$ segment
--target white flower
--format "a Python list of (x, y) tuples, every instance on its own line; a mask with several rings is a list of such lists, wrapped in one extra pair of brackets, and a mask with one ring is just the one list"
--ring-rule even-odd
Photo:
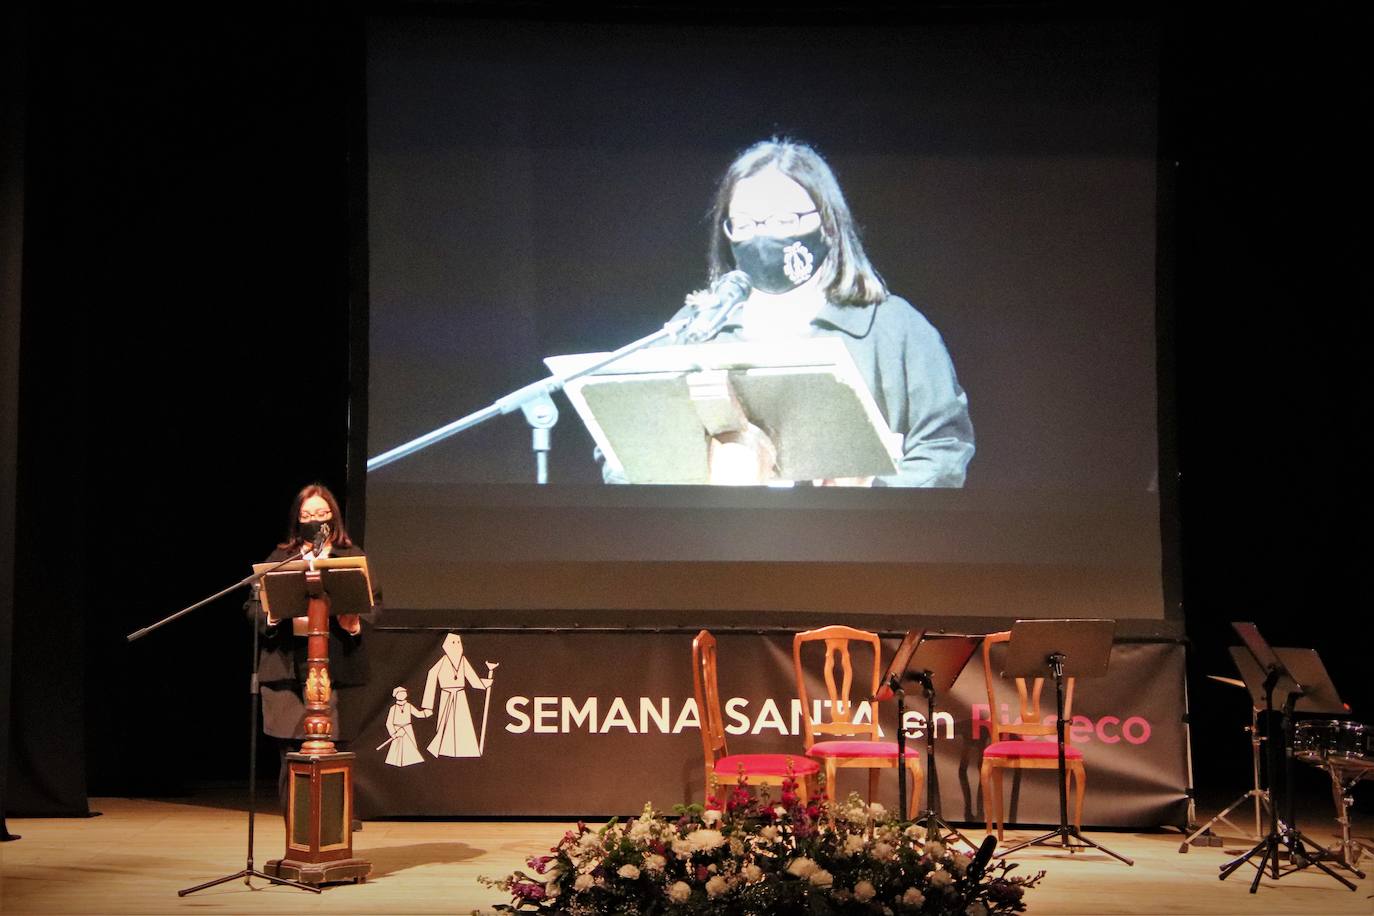
[(886, 815), (886, 809), (882, 804), (874, 802), (869, 805), (868, 810), (869, 816), (876, 820), (880, 820)]
[(926, 832), (925, 828), (920, 827), (916, 825), (912, 825), (905, 829), (905, 834), (909, 839), (919, 840)]
[(976, 901), (968, 906), (965, 911), (966, 916), (988, 916), (988, 909), (981, 901)]
[(819, 887), (829, 887), (833, 882), (833, 876), (827, 871), (823, 869), (817, 869), (810, 874), (809, 880), (812, 885)]
[(640, 875), (640, 869), (632, 864), (625, 864), (619, 868), (617, 874), (622, 878), (629, 880), (636, 880)]
[(628, 833), (629, 838), (633, 840), (641, 840), (651, 835), (653, 831), (653, 826), (652, 822), (647, 822), (642, 819), (638, 819), (630, 825)]
[(854, 899), (861, 903), (865, 903), (872, 899), (877, 893), (876, 889), (872, 883), (867, 880), (861, 880), (855, 884), (853, 891)]
[(680, 858), (689, 858), (693, 851), (692, 845), (686, 838), (676, 837), (672, 840), (671, 847), (674, 854)]
[(971, 857), (965, 854), (956, 852), (950, 858), (948, 865), (953, 871), (962, 876), (968, 867), (971, 861)]
[(873, 847), (871, 854), (874, 859), (878, 861), (890, 861), (895, 857), (896, 851), (894, 847), (886, 842), (877, 842)]
[(840, 854), (847, 856), (853, 856), (863, 851), (865, 844), (865, 840), (862, 835), (854, 834), (850, 834), (846, 838)]
[(929, 876), (929, 883), (932, 887), (939, 888), (943, 888), (952, 885), (954, 877), (950, 872), (943, 870), (939, 870), (932, 872)]
[(579, 841), (579, 845), (585, 850), (601, 847), (601, 838), (595, 831), (590, 831), (582, 835)]
[(781, 805), (777, 805), (773, 810), (775, 815), (781, 817), (787, 815), (787, 809)]
[(646, 870), (653, 872), (661, 871), (666, 867), (666, 860), (664, 856), (656, 854), (649, 854), (644, 861), (644, 866)]
[(574, 889), (580, 892), (588, 890), (595, 885), (595, 880), (591, 874), (579, 874), (574, 883)]
[(760, 837), (769, 842), (776, 842), (780, 836), (780, 830), (775, 826), (769, 825), (762, 828), (759, 832)]
[(725, 843), (725, 837), (719, 830), (704, 828), (695, 831), (686, 838), (692, 850), (703, 851), (714, 849)]
[(721, 819), (722, 815), (720, 811), (715, 809), (708, 809), (703, 812), (702, 817), (703, 823), (709, 826), (718, 823)]
[(943, 857), (946, 853), (946, 847), (940, 840), (933, 840), (925, 844), (924, 848), (924, 852), (932, 858), (937, 859)]
[(691, 897), (691, 887), (685, 881), (677, 881), (668, 888), (668, 893), (671, 900), (676, 903), (684, 903)]
[(752, 863), (745, 866), (742, 873), (746, 881), (752, 883), (761, 880), (763, 876), (763, 870), (757, 865)]
[(811, 859), (803, 856), (799, 857), (788, 864), (786, 871), (793, 876), (800, 878), (806, 878), (816, 871), (818, 868), (817, 864)]
[(925, 903), (925, 895), (918, 889), (914, 887), (910, 887), (904, 893), (901, 901), (905, 906), (913, 908), (919, 908)]
[(732, 836), (729, 841), (730, 853), (734, 858), (743, 858), (745, 851), (745, 843), (738, 837)]
[(715, 875), (707, 881), (705, 887), (708, 897), (714, 898), (726, 893), (729, 889), (729, 885), (725, 878), (719, 875)]

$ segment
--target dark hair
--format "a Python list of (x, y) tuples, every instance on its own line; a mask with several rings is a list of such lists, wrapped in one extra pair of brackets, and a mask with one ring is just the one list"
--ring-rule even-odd
[(711, 237), (708, 255), (710, 278), (713, 283), (735, 266), (730, 243), (722, 228), (737, 183), (771, 166), (801, 185), (810, 196), (821, 218), (821, 226), (831, 247), (832, 276), (825, 290), (828, 301), (844, 305), (866, 305), (881, 302), (888, 294), (884, 282), (869, 262), (858, 236), (858, 230), (833, 172), (816, 151), (806, 144), (786, 139), (774, 138), (752, 145), (737, 157), (727, 170), (718, 187), (711, 216)]
[(299, 515), (303, 502), (310, 497), (317, 496), (325, 500), (329, 507), (333, 516), (330, 523), (331, 531), (330, 543), (337, 547), (351, 547), (353, 544), (347, 532), (338, 502), (330, 490), (320, 483), (312, 483), (301, 489), (294, 499), (290, 510), (287, 540), (278, 545), (279, 549), (296, 551), (305, 543), (301, 532)]

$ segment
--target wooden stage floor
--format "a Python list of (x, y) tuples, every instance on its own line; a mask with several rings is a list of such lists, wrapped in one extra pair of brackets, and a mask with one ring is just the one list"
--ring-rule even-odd
[[(77, 913), (88, 914), (244, 913), (414, 914), (487, 912), (502, 898), (477, 883), (477, 875), (499, 875), (522, 865), (525, 855), (548, 849), (566, 829), (562, 822), (369, 822), (355, 840), (359, 854), (373, 862), (373, 875), (365, 884), (330, 886), (320, 895), (285, 887), (246, 888), (239, 880), (181, 899), (175, 891), (239, 870), (245, 862), (246, 814), (239, 803), (102, 798), (91, 803), (103, 816), (90, 819), (11, 819), (9, 829), (22, 835), (21, 841), (0, 844), (0, 912), (7, 914)], [(1251, 844), (1236, 838), (1223, 847), (1197, 847), (1182, 855), (1178, 831), (1164, 830), (1152, 833), (1088, 832), (1088, 836), (1137, 861), (1130, 868), (1099, 853), (1067, 855), (1046, 849), (1026, 849), (1014, 857), (1024, 870), (1046, 870), (1044, 882), (1027, 896), (1030, 914), (1374, 914), (1374, 877), (1359, 881), (1353, 893), (1313, 868), (1275, 882), (1265, 878), (1255, 896), (1247, 892), (1253, 872), (1247, 865), (1223, 882), (1217, 879), (1218, 866)], [(257, 865), (281, 854), (283, 839), (280, 817), (272, 813), (258, 818)], [(1333, 820), (1299, 822), (1316, 841), (1328, 842)], [(1007, 835), (1028, 838), (1035, 832), (1015, 831)], [(1369, 823), (1360, 823), (1358, 833), (1368, 836)]]

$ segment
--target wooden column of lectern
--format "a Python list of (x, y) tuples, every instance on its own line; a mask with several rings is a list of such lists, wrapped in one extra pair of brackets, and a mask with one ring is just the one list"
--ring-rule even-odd
[[(313, 567), (272, 574), (264, 578), (264, 595), (274, 592), (272, 579), (283, 576), (274, 591), (289, 604), (297, 604), (303, 584), (308, 632), (308, 673), (304, 693), (306, 708), (304, 730), (307, 737), (299, 751), (286, 754), (288, 799), (285, 813), (286, 855), (266, 862), (266, 874), (313, 885), (344, 881), (363, 882), (371, 870), (371, 863), (354, 855), (352, 834), (354, 754), (335, 750), (329, 704), (332, 691), (328, 666), (329, 616), (365, 612), (372, 606), (364, 558), (339, 558), (316, 561)], [(333, 601), (325, 577), (330, 587), (337, 585)], [(354, 575), (345, 578), (338, 575), (346, 570)]]

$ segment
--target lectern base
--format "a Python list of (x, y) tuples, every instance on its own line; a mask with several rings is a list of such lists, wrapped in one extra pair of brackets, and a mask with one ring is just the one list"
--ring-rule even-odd
[(289, 794), (285, 820), (286, 832), (286, 852), (282, 858), (269, 861), (265, 869), (267, 874), (309, 885), (365, 879), (372, 869), (370, 863), (355, 856), (352, 844), (352, 771), (355, 755), (351, 753), (312, 754), (290, 753), (286, 755)]
[(371, 863), (361, 859), (349, 859), (318, 863), (286, 859), (267, 861), (263, 871), (270, 876), (316, 886), (321, 884), (351, 881), (355, 883), (363, 883), (371, 872)]

